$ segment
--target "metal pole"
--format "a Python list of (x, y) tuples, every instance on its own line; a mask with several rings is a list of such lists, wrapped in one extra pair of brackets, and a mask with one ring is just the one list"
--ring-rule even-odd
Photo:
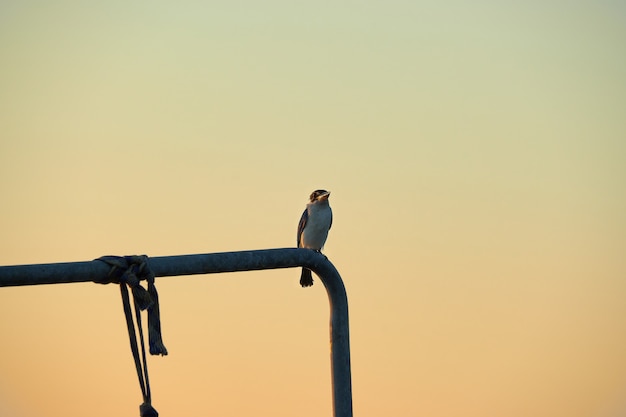
[[(329, 298), (330, 306), (331, 368), (332, 374), (334, 417), (353, 417), (352, 402), (348, 312), (347, 295), (342, 279), (333, 264), (324, 256), (312, 250), (291, 248), (273, 249), (175, 256), (149, 257), (149, 264), (156, 277), (202, 274), (299, 267), (307, 267), (316, 273), (325, 286)], [(99, 261), (9, 266), (0, 266), (0, 287), (81, 282), (98, 281), (107, 277), (110, 268), (104, 263)]]

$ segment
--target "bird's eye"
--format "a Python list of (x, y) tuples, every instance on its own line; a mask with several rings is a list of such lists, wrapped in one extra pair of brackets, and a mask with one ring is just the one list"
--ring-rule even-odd
[(326, 193), (326, 191), (324, 190), (316, 190), (310, 195), (310, 199), (312, 202), (317, 200), (320, 196)]

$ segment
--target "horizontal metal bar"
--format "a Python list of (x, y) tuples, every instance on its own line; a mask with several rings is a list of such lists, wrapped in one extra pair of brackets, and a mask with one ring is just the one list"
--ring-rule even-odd
[[(174, 256), (150, 257), (148, 263), (156, 277), (203, 274), (298, 267), (307, 267), (317, 274), (327, 290), (331, 309), (330, 327), (331, 345), (331, 363), (333, 383), (334, 417), (352, 417), (352, 403), (348, 308), (346, 291), (342, 280), (337, 270), (327, 258), (319, 253), (308, 249), (284, 248), (246, 251)], [(97, 281), (106, 280), (110, 269), (108, 265), (100, 261), (80, 262), (43, 264), (8, 266), (0, 266), (0, 287)]]
[[(268, 269), (287, 268), (301, 266), (305, 266), (313, 270), (318, 266), (328, 261), (324, 256), (314, 251), (294, 248), (285, 248), (281, 249), (272, 249), (217, 253), (171, 256), (150, 257), (148, 263), (156, 277), (217, 273)], [(99, 261), (59, 263), (10, 266), (0, 266), (0, 287), (97, 281), (106, 279), (109, 271), (109, 265)]]

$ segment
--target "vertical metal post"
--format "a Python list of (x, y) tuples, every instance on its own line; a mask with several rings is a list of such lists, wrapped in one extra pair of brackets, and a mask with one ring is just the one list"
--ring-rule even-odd
[[(347, 294), (342, 280), (337, 270), (325, 256), (308, 249), (284, 248), (248, 251), (157, 257), (149, 258), (149, 264), (156, 277), (202, 274), (255, 270), (300, 267), (307, 267), (316, 273), (326, 288), (330, 304), (331, 365), (333, 394), (333, 408), (335, 417), (352, 417), (352, 395)], [(108, 274), (110, 268), (101, 261), (11, 266), (0, 266), (0, 287), (96, 281), (104, 281)]]
[(313, 269), (318, 275), (324, 284), (328, 293), (331, 311), (330, 327), (331, 349), (331, 362), (333, 382), (333, 393), (334, 413), (335, 417), (353, 417), (352, 406), (351, 371), (349, 336), (349, 325), (347, 295), (343, 282), (335, 269), (329, 261), (325, 267), (332, 270)]

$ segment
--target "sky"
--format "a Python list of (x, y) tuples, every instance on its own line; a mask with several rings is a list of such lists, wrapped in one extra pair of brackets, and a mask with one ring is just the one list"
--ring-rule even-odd
[[(292, 1), (168, 2), (5, 1), (0, 7), (0, 265), (85, 261), (105, 255), (179, 255), (295, 246), (297, 223), (312, 190), (330, 189), (334, 221), (324, 252), (343, 276), (349, 299), (354, 413), (359, 416), (500, 417), (621, 417), (626, 415), (626, 122), (626, 6), (613, 0), (563, 2), (427, 1), (297, 2)], [(327, 297), (319, 279), (311, 289), (300, 289), (298, 269), (158, 278), (163, 336), (169, 356), (148, 358), (154, 407), (163, 415), (259, 415), (312, 417), (332, 414)], [(141, 399), (117, 287), (83, 283), (0, 289), (0, 415), (12, 417), (137, 415)]]

